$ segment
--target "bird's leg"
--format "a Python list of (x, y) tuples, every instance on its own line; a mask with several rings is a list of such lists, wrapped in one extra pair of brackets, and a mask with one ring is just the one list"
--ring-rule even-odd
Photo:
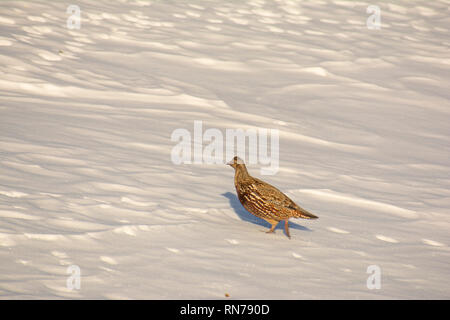
[(289, 232), (288, 218), (287, 220), (286, 218), (285, 223), (285, 230), (286, 234), (289, 239), (291, 238)]
[(265, 218), (262, 218), (266, 221), (271, 224), (271, 227), (269, 231), (266, 231), (266, 233), (273, 233), (275, 228), (279, 222), (279, 221), (274, 220)]
[(273, 233), (276, 226), (277, 226), (278, 222), (274, 222), (276, 223), (272, 223), (272, 225), (269, 231), (266, 231), (266, 233)]

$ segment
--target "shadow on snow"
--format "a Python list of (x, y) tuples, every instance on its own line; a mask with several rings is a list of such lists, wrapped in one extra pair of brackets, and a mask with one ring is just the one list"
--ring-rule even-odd
[[(236, 195), (230, 192), (226, 192), (221, 195), (228, 199), (231, 206), (234, 210), (241, 220), (248, 222), (265, 227), (270, 229), (271, 225), (263, 219), (257, 217), (252, 214), (245, 209), (241, 204), (239, 200)], [(301, 225), (292, 222), (292, 218), (289, 221), (289, 228), (301, 230), (306, 231), (311, 231), (310, 229)], [(278, 224), (275, 230), (280, 229), (284, 230), (284, 222)]]

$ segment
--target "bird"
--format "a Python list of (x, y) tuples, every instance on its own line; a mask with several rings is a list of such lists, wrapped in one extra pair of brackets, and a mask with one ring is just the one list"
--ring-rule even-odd
[(226, 165), (230, 165), (235, 171), (234, 182), (238, 198), (243, 207), (252, 214), (267, 221), (271, 226), (270, 230), (266, 233), (273, 233), (280, 220), (285, 222), (285, 231), (286, 235), (290, 240), (289, 226), (288, 222), (289, 218), (317, 219), (318, 217), (299, 206), (287, 196), (275, 187), (259, 179), (252, 177), (248, 172), (245, 164), (243, 160), (236, 156)]

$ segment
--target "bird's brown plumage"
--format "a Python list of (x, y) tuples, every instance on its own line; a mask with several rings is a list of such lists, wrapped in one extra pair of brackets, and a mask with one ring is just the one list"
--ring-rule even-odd
[(234, 157), (232, 161), (228, 164), (235, 169), (235, 176), (234, 181), (238, 197), (244, 208), (254, 215), (269, 222), (273, 226), (268, 232), (273, 232), (277, 224), (284, 219), (285, 222), (285, 232), (289, 238), (288, 218), (293, 218), (316, 219), (318, 217), (300, 207), (278, 189), (271, 185), (259, 179), (250, 176), (243, 161), (239, 157)]

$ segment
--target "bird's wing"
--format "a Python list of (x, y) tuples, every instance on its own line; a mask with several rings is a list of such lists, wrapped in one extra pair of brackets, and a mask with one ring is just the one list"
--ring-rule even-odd
[(294, 216), (303, 218), (308, 219), (314, 219), (319, 218), (308, 211), (304, 209), (299, 206), (287, 196), (275, 187), (263, 181), (253, 177), (252, 190), (254, 187), (254, 192), (256, 192), (260, 198), (272, 204), (274, 208), (282, 211), (286, 210), (290, 212), (296, 212)]
[(288, 208), (294, 210), (298, 210), (299, 208), (292, 200), (279, 190), (275, 187), (263, 181), (256, 178), (252, 178), (254, 179), (253, 183), (254, 191), (265, 201), (272, 203), (275, 207), (284, 208)]

